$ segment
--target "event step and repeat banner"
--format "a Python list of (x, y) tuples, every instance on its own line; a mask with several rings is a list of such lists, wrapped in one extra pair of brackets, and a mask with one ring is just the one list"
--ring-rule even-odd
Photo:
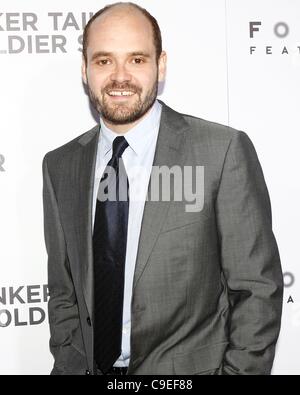
[[(273, 214), (273, 228), (278, 242), (284, 274), (285, 288), (282, 327), (272, 374), (300, 374), (300, 303), (299, 232), (300, 212), (298, 205), (300, 198), (299, 172), (300, 129), (299, 112), (300, 94), (300, 2), (296, 0), (145, 0), (135, 2), (148, 9), (157, 19), (161, 27), (164, 47), (168, 55), (167, 79), (160, 91), (160, 99), (179, 111), (231, 126), (246, 132), (254, 143), (263, 168), (271, 199)], [(81, 79), (82, 31), (90, 17), (107, 3), (101, 0), (87, 0), (83, 3), (71, 1), (1, 0), (0, 7), (0, 258), (0, 374), (48, 374), (52, 368), (53, 360), (48, 348), (49, 336), (47, 312), (48, 291), (47, 286), (47, 260), (43, 231), (42, 192), (42, 159), (46, 152), (67, 142), (92, 127), (98, 120), (90, 105)]]

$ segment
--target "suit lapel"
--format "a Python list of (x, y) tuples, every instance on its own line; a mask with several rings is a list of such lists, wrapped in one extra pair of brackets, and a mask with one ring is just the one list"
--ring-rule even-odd
[(96, 159), (99, 134), (99, 126), (97, 125), (78, 140), (80, 146), (76, 153), (75, 161), (77, 165), (75, 166), (76, 172), (75, 178), (76, 186), (77, 215), (75, 221), (80, 270), (83, 293), (90, 316), (92, 317), (93, 307), (93, 261), (92, 238), (92, 228), (93, 230), (92, 217), (93, 189), (94, 185)]
[[(163, 106), (160, 126), (156, 148), (153, 164), (153, 166), (166, 166), (170, 168), (175, 165), (181, 166), (184, 162), (185, 144), (185, 133), (189, 126), (181, 115), (177, 113), (161, 102)], [(154, 201), (148, 200), (145, 204), (140, 236), (136, 263), (133, 284), (133, 289), (135, 288), (147, 264), (150, 255), (166, 217), (170, 202), (166, 201)], [(148, 196), (150, 196), (150, 183), (148, 189)]]

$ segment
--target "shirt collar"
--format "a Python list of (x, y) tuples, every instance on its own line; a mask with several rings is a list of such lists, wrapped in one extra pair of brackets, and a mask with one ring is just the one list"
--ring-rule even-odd
[[(158, 130), (159, 126), (162, 107), (160, 103), (156, 100), (154, 104), (149, 112), (145, 118), (143, 118), (140, 122), (127, 132), (123, 134), (127, 141), (130, 147), (137, 155), (141, 155), (147, 147), (149, 142), (155, 135)], [(114, 138), (121, 135), (116, 133), (107, 127), (100, 116), (100, 136), (103, 140), (104, 148), (104, 153), (105, 155), (112, 149), (112, 145)]]

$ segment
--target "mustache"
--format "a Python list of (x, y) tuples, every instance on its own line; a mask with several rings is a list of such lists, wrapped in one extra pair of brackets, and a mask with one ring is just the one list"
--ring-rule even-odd
[(108, 91), (115, 90), (121, 90), (132, 91), (139, 94), (142, 92), (142, 89), (139, 87), (133, 84), (127, 83), (117, 84), (119, 83), (114, 83), (107, 85), (103, 90), (106, 94)]

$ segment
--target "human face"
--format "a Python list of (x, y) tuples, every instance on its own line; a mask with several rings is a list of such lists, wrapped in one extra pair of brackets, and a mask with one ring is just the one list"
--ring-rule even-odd
[(83, 80), (87, 85), (92, 103), (100, 113), (105, 123), (114, 130), (123, 132), (128, 130), (148, 113), (156, 98), (157, 94), (158, 82), (164, 80), (166, 63), (166, 55), (164, 51), (157, 62), (156, 50), (154, 45), (152, 27), (146, 17), (139, 12), (131, 9), (120, 9), (116, 8), (108, 11), (97, 18), (90, 27), (87, 51), (87, 64), (83, 60), (82, 71)]

